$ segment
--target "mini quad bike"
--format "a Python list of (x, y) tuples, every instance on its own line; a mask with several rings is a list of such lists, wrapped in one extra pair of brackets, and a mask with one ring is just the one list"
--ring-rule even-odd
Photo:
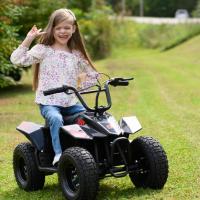
[[(110, 176), (117, 177), (123, 177), (128, 174), (133, 184), (137, 187), (161, 189), (167, 181), (168, 173), (168, 162), (166, 154), (159, 142), (148, 136), (141, 136), (129, 141), (129, 135), (137, 132), (142, 128), (139, 122), (135, 116), (128, 117), (124, 117), (117, 123), (114, 117), (105, 111), (111, 109), (111, 99), (109, 89), (109, 85), (114, 86), (127, 86), (132, 78), (127, 79), (121, 78), (113, 78), (106, 81), (102, 86), (97, 84), (97, 89), (92, 89), (85, 91), (77, 91), (74, 87), (66, 86), (45, 91), (44, 94), (47, 95), (64, 92), (68, 95), (74, 93), (85, 108), (85, 112), (75, 114), (64, 118), (66, 124), (60, 128), (60, 139), (63, 152), (59, 162), (57, 166), (52, 166), (52, 161), (54, 157), (54, 153), (52, 147), (49, 127), (30, 122), (23, 122), (16, 128), (29, 139), (31, 143), (21, 143), (15, 148), (13, 158), (13, 165), (15, 177), (19, 187), (27, 191), (39, 190), (43, 188), (46, 175), (50, 175), (57, 172), (62, 191), (66, 199), (86, 199), (90, 200), (95, 199), (98, 189), (99, 179)], [(90, 108), (83, 99), (81, 94), (96, 93), (95, 108)], [(106, 106), (99, 105), (99, 96), (101, 92), (104, 92), (107, 102)]]

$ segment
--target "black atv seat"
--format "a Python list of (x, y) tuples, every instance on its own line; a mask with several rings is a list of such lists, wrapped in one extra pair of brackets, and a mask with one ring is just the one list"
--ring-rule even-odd
[[(80, 116), (82, 115), (80, 114), (82, 114), (86, 111), (82, 112), (76, 113), (75, 114), (68, 116), (63, 116), (64, 124), (65, 125), (73, 124), (76, 119)], [(48, 127), (49, 127), (48, 121), (45, 119), (45, 125), (43, 126)]]

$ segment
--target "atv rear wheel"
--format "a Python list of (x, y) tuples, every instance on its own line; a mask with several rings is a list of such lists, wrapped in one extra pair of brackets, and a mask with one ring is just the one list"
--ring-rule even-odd
[(97, 193), (98, 187), (98, 173), (96, 164), (94, 159), (90, 153), (86, 150), (82, 148), (76, 147), (73, 147), (66, 149), (63, 153), (60, 159), (58, 167), (58, 174), (59, 182), (61, 186), (63, 193), (66, 198), (70, 200), (81, 199), (86, 199), (90, 200), (95, 199)]
[(160, 189), (163, 187), (167, 180), (168, 174), (168, 162), (166, 154), (159, 142), (154, 139), (151, 137), (142, 137), (144, 136), (134, 139), (131, 143), (131, 153), (132, 151), (131, 163), (136, 165), (137, 167), (137, 171), (129, 174), (131, 180), (136, 187), (149, 187), (153, 189)]
[(29, 143), (20, 143), (15, 149), (13, 155), (13, 167), (16, 181), (20, 188), (21, 188), (27, 191), (32, 191), (42, 189), (44, 185), (45, 179), (45, 175), (41, 172), (38, 170), (35, 159), (34, 151), (34, 147)]

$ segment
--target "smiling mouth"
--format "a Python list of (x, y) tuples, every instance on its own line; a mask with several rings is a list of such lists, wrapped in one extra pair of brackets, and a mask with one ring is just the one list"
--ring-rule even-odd
[(67, 36), (57, 36), (62, 39), (67, 39), (69, 37)]

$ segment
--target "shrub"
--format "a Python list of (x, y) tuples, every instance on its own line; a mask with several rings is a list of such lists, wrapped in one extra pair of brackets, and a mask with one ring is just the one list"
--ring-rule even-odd
[(166, 24), (159, 25), (147, 24), (139, 24), (132, 21), (126, 20), (122, 18), (113, 18), (112, 21), (113, 26), (112, 29), (112, 45), (114, 49), (120, 46), (125, 47), (157, 48), (163, 50), (167, 50), (174, 47), (195, 36), (200, 34), (200, 26), (197, 24), (178, 24), (174, 25)]
[(115, 48), (120, 47), (118, 46), (129, 47), (137, 47), (139, 44), (138, 32), (137, 28), (137, 24), (132, 21), (128, 21), (122, 18), (113, 18), (112, 21), (112, 47)]
[(111, 11), (108, 7), (104, 7), (104, 8), (100, 10), (94, 9), (88, 13), (85, 14), (84, 17), (79, 20), (80, 26), (80, 28), (86, 42), (86, 46), (90, 54), (93, 58), (98, 59), (103, 58), (107, 56), (111, 53), (112, 35), (112, 25), (110, 20), (109, 19), (109, 15)]
[(176, 46), (189, 39), (200, 33), (200, 28), (198, 24), (187, 24), (167, 25), (155, 25), (145, 24), (141, 24), (137, 26), (138, 33), (139, 43), (141, 47), (150, 48), (159, 48), (162, 50), (166, 50)]

